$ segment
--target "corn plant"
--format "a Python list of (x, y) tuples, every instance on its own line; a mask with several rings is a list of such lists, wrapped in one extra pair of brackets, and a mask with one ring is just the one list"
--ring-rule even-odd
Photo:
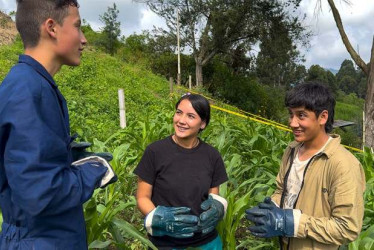
[[(218, 116), (219, 120), (213, 119), (211, 125), (203, 132), (202, 136), (205, 140), (218, 149), (225, 163), (226, 169), (229, 177), (229, 181), (220, 186), (220, 194), (228, 200), (228, 208), (225, 217), (217, 228), (224, 245), (224, 249), (247, 248), (251, 249), (255, 247), (264, 249), (275, 248), (276, 244), (272, 241), (259, 240), (252, 237), (247, 229), (248, 223), (244, 218), (245, 210), (257, 204), (257, 203), (273, 193), (275, 186), (275, 179), (280, 163), (280, 159), (287, 144), (288, 137), (284, 134), (279, 133), (265, 127), (255, 126), (251, 123), (237, 124), (233, 125), (232, 120), (228, 120), (226, 116)], [(267, 140), (266, 134), (272, 139)]]
[[(94, 196), (84, 205), (87, 232), (87, 236), (89, 244), (89, 248), (106, 248), (109, 246), (115, 246), (120, 249), (127, 249), (130, 241), (134, 244), (135, 240), (146, 246), (156, 249), (154, 245), (148, 240), (143, 232), (136, 227), (140, 227), (140, 214), (137, 210), (136, 205), (136, 201), (134, 195), (136, 184), (136, 179), (132, 172), (142, 153), (136, 149), (131, 143), (125, 143), (113, 148), (105, 143), (109, 141), (103, 142), (98, 140), (94, 140), (93, 150), (98, 151), (110, 151), (113, 155), (113, 159), (110, 164), (118, 177), (118, 182), (108, 186), (105, 190), (95, 191)], [(121, 131), (116, 134), (117, 140), (121, 140), (126, 137), (126, 133)]]
[(366, 182), (366, 189), (364, 195), (365, 206), (365, 210), (363, 224), (363, 228), (361, 233), (357, 239), (353, 242), (349, 244), (348, 248), (349, 250), (368, 249), (374, 249), (374, 157), (369, 148), (365, 147), (363, 153), (359, 155), (356, 155), (360, 160), (363, 166), (365, 172)]
[[(94, 199), (92, 198), (85, 207), (85, 216), (86, 220), (88, 243), (90, 241), (89, 248), (105, 248), (113, 244), (121, 249), (125, 249), (128, 245), (129, 241), (136, 239), (155, 250), (157, 248), (132, 224), (121, 218), (120, 214), (126, 211), (133, 210), (136, 205), (135, 197), (132, 196), (128, 202), (121, 201), (115, 196), (112, 201), (105, 205), (96, 203), (96, 194)], [(113, 203), (119, 203), (116, 205)]]
[(371, 225), (367, 230), (363, 231), (355, 241), (349, 244), (348, 249), (351, 250), (371, 249), (374, 249), (374, 225)]

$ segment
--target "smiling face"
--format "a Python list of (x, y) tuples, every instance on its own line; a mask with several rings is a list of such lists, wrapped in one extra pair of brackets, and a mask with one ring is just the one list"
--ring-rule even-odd
[(299, 107), (297, 108), (289, 108), (289, 125), (293, 132), (296, 141), (301, 142), (308, 143), (312, 142), (321, 136), (326, 134), (325, 129), (325, 125), (328, 117), (328, 113), (326, 110), (322, 111), (318, 117), (316, 116), (315, 112), (308, 110), (303, 107)]
[(79, 13), (78, 8), (73, 6), (69, 6), (69, 13), (64, 19), (61, 25), (57, 23), (55, 27), (56, 29), (56, 55), (59, 61), (62, 65), (76, 66), (80, 64), (81, 57), (84, 45), (88, 42), (81, 30), (81, 21)]
[(196, 138), (200, 130), (200, 129), (204, 129), (206, 125), (205, 121), (202, 121), (200, 117), (197, 113), (188, 99), (183, 99), (179, 104), (173, 118), (174, 129), (175, 131), (175, 136), (181, 139), (191, 139)]

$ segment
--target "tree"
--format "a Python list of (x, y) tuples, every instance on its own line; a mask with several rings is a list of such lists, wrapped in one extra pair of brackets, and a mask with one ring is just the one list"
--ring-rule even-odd
[(190, 49), (195, 60), (196, 66), (196, 78), (197, 84), (203, 84), (203, 67), (214, 58), (217, 54), (224, 54), (234, 50), (238, 47), (247, 48), (254, 44), (258, 41), (260, 33), (260, 28), (266, 24), (267, 17), (272, 15), (280, 9), (290, 8), (291, 5), (296, 8), (301, 0), (287, 1), (287, 6), (282, 1), (264, 0), (243, 1), (231, 0), (216, 0), (212, 1), (192, 0), (135, 0), (147, 4), (151, 10), (166, 20), (169, 31), (161, 31), (165, 34), (172, 34), (175, 38), (176, 31), (177, 9), (179, 10), (180, 20), (181, 45), (186, 49)]
[(326, 72), (327, 82), (330, 88), (334, 94), (338, 94), (337, 93), (339, 89), (337, 82), (336, 77), (332, 72), (327, 70)]
[[(365, 131), (364, 137), (365, 141), (365, 145), (372, 148), (374, 147), (374, 37), (373, 39), (371, 53), (371, 58), (369, 63), (365, 63), (360, 56), (355, 50), (352, 45), (345, 31), (340, 14), (333, 0), (327, 0), (330, 7), (336, 24), (342, 40), (345, 46), (351, 57), (356, 64), (364, 73), (367, 77), (367, 86), (365, 102), (365, 108), (364, 112), (366, 118), (364, 123)], [(318, 0), (319, 4), (323, 0)], [(350, 2), (347, 0), (345, 0), (345, 2)]]
[(349, 76), (353, 78), (356, 78), (356, 70), (352, 61), (347, 59), (343, 61), (339, 70), (337, 74), (336, 75), (337, 80), (339, 81), (345, 76)]
[(120, 27), (120, 23), (118, 20), (119, 9), (118, 11), (115, 3), (113, 3), (113, 7), (108, 7), (107, 11), (102, 15), (100, 15), (100, 21), (104, 23), (105, 25), (102, 29), (102, 31), (104, 35), (103, 39), (101, 42), (102, 46), (105, 48), (106, 52), (110, 53), (112, 56), (116, 51), (117, 47), (119, 46), (119, 42), (118, 39), (121, 32)]
[(357, 74), (356, 82), (358, 83), (358, 91), (357, 93), (358, 97), (365, 99), (366, 98), (367, 84), (367, 78), (364, 72), (360, 69), (359, 70)]
[(345, 94), (349, 94), (353, 93), (356, 94), (356, 91), (353, 91), (356, 89), (357, 85), (357, 83), (354, 78), (348, 75), (346, 75), (342, 77), (339, 82), (340, 88)]
[(290, 18), (284, 10), (281, 9), (275, 12), (265, 20), (266, 24), (261, 30), (260, 39), (260, 51), (258, 54), (256, 62), (256, 70), (261, 82), (267, 84), (275, 86), (288, 86), (300, 82), (304, 76), (298, 74), (298, 65), (303, 59), (298, 50), (296, 44), (298, 42), (302, 42), (305, 46), (308, 42), (307, 40), (310, 35), (303, 27), (297, 18)]
[(319, 65), (313, 65), (309, 68), (306, 80), (309, 81), (317, 81), (328, 85), (332, 92), (336, 95), (338, 91), (338, 85), (337, 87), (336, 77), (329, 71), (327, 71)]
[(355, 93), (358, 95), (358, 75), (354, 66), (353, 61), (347, 59), (342, 62), (340, 69), (336, 75), (336, 78), (338, 83), (339, 89), (340, 89), (346, 93), (346, 94)]
[(327, 78), (326, 71), (319, 65), (313, 65), (309, 68), (308, 73), (306, 80), (309, 81), (313, 81), (327, 82)]

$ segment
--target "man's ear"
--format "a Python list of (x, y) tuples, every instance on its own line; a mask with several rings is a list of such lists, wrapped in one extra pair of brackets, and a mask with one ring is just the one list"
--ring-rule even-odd
[(318, 119), (320, 124), (321, 125), (325, 125), (327, 123), (328, 117), (328, 112), (327, 110), (323, 110), (319, 115)]
[(55, 38), (56, 36), (56, 23), (57, 25), (56, 21), (50, 18), (49, 18), (43, 23), (43, 27), (42, 27), (46, 32), (49, 36)]

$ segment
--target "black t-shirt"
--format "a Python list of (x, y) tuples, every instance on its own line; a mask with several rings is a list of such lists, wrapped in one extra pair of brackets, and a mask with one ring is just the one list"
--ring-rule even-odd
[[(191, 208), (191, 213), (198, 216), (203, 212), (199, 205), (208, 198), (210, 188), (216, 187), (223, 183), (228, 179), (222, 158), (217, 150), (208, 144), (201, 141), (198, 146), (192, 149), (188, 149), (181, 147), (174, 142), (171, 136), (162, 140), (154, 142), (147, 147), (142, 158), (134, 172), (138, 176), (153, 187), (151, 200), (157, 208), (158, 205), (165, 206), (178, 207), (183, 206)], [(158, 247), (193, 247), (202, 245), (214, 239), (217, 235), (216, 229), (214, 231), (205, 235), (196, 232), (192, 238), (180, 239), (166, 236), (162, 237), (153, 237), (148, 235), (151, 241)]]

